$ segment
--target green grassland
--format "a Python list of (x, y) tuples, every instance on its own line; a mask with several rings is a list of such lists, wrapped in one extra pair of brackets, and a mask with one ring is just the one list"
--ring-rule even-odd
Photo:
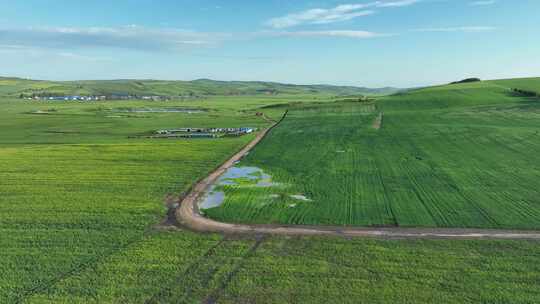
[[(41, 102), (4, 99), (0, 105), (2, 109), (0, 113), (0, 140), (1, 144), (48, 143), (62, 144), (87, 142), (98, 143), (125, 142), (129, 136), (135, 136), (147, 134), (157, 130), (185, 127), (264, 127), (269, 123), (255, 115), (259, 107), (271, 104), (287, 103), (291, 101), (291, 96), (274, 98), (268, 97), (220, 97), (191, 101), (149, 102), (137, 101), (113, 101), (84, 103), (72, 102), (55, 102), (51, 101)], [(184, 113), (126, 113), (125, 109), (144, 109), (147, 108), (171, 108), (201, 110), (203, 112), (190, 114)], [(268, 116), (278, 118), (284, 111), (278, 108), (265, 110)], [(314, 100), (312, 96), (298, 96), (293, 100), (308, 101)], [(330, 100), (321, 98), (316, 100), (321, 102)]]
[[(297, 95), (216, 97), (202, 100), (163, 102), (118, 101), (87, 103), (63, 102), (32, 102), (0, 98), (0, 249), (0, 303), (199, 303), (203, 301), (221, 303), (479, 303), (534, 303), (540, 301), (538, 289), (540, 256), (537, 243), (525, 241), (459, 241), (351, 240), (332, 238), (237, 237), (212, 234), (198, 234), (178, 228), (166, 229), (158, 224), (166, 217), (165, 196), (183, 194), (197, 180), (204, 176), (253, 137), (189, 140), (151, 140), (137, 136), (159, 129), (191, 126), (204, 127), (269, 126), (268, 122), (255, 115), (260, 110), (275, 120), (281, 117), (288, 104), (298, 104), (284, 124), (295, 123), (307, 133), (329, 136), (317, 129), (342, 128), (342, 119), (375, 138), (392, 126), (387, 116), (396, 114), (395, 130), (399, 123), (412, 124), (415, 136), (425, 133), (423, 122), (434, 127), (439, 121), (430, 115), (461, 122), (462, 126), (440, 126), (441, 130), (493, 129), (492, 134), (508, 134), (519, 137), (533, 128), (536, 105), (528, 100), (512, 98), (495, 106), (464, 107), (458, 111), (428, 108), (424, 114), (401, 110), (390, 99), (379, 106), (386, 108), (383, 128), (377, 132), (369, 127), (378, 110), (370, 106), (349, 103), (333, 104), (326, 96), (301, 94)], [(204, 109), (201, 113), (120, 113), (115, 110), (140, 107), (180, 107)], [(321, 115), (339, 126), (333, 127), (311, 119)], [(342, 149), (343, 138), (329, 141), (333, 148)], [(267, 140), (272, 141), (284, 130), (281, 126)], [(253, 155), (255, 160), (265, 149), (266, 141)], [(274, 178), (287, 177), (284, 170)], [(322, 148), (312, 145), (310, 151)], [(534, 158), (529, 163), (534, 171)], [(49, 114), (35, 114), (38, 110)], [(483, 150), (473, 155), (480, 157)]]
[(538, 78), (522, 78), (520, 79), (509, 79), (492, 81), (492, 83), (507, 87), (518, 89), (540, 93), (540, 79)]
[(104, 258), (94, 267), (87, 267), (57, 281), (54, 285), (37, 291), (27, 298), (27, 303), (296, 303), (528, 303), (536, 303), (540, 298), (538, 289), (540, 253), (536, 242), (518, 241), (397, 241), (353, 240), (314, 238), (285, 238), (269, 237), (261, 240), (224, 238), (213, 235), (201, 235), (177, 231), (146, 234), (144, 238)]
[[(250, 125), (261, 127), (269, 124), (253, 114), (214, 109), (214, 111), (195, 114), (173, 113), (146, 114), (142, 117), (111, 118), (102, 112), (104, 108), (142, 106), (134, 103), (101, 103), (91, 104), (63, 103), (46, 104), (34, 102), (3, 101), (0, 121), (2, 130), (0, 136), (0, 245), (2, 249), (0, 267), (0, 303), (12, 303), (26, 299), (85, 269), (97, 267), (101, 260), (142, 244), (155, 225), (165, 218), (164, 198), (168, 194), (180, 194), (188, 190), (190, 185), (213, 169), (250, 140), (252, 136), (212, 140), (154, 140), (128, 137), (161, 128), (191, 126), (218, 126), (228, 127)], [(50, 114), (28, 114), (29, 111), (52, 109), (56, 110)], [(197, 254), (204, 246), (185, 254)], [(190, 244), (198, 240), (194, 236)], [(153, 103), (146, 106), (159, 106)]]
[(331, 242), (323, 238), (305, 238), (301, 239), (271, 239), (262, 244), (255, 255), (246, 261), (220, 298), (221, 303), (401, 303), (537, 303), (540, 292), (532, 286), (538, 284), (540, 267), (531, 265), (540, 257), (537, 245), (533, 242), (415, 241), (336, 240)]
[[(317, 106), (301, 106), (292, 108), (284, 122), (249, 155), (242, 165), (259, 167), (272, 176), (276, 186), (258, 187), (251, 185), (225, 185), (226, 200), (222, 206), (204, 211), (211, 217), (225, 221), (255, 223), (313, 224), (375, 226), (500, 228), (540, 229), (540, 155), (540, 99), (516, 97), (508, 89), (492, 83), (472, 83), (423, 89), (382, 99), (374, 106), (361, 103), (324, 104)], [(373, 129), (373, 123), (379, 112), (384, 112), (382, 129)], [(303, 195), (308, 199), (298, 199), (293, 195)]]

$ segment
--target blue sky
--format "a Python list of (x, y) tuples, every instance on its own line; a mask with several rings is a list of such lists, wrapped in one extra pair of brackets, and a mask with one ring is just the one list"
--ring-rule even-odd
[(140, 78), (191, 80), (199, 78), (226, 80), (261, 80), (304, 84), (317, 83), (368, 86), (393, 86), (406, 87), (442, 83), (473, 76), (488, 79), (533, 76), (540, 76), (540, 17), (540, 0), (387, 0), (345, 1), (299, 0), (294, 1), (276, 0), (253, 1), (243, 0), (92, 0), (28, 0), (22, 1), (0, 0), (0, 75), (54, 80)]

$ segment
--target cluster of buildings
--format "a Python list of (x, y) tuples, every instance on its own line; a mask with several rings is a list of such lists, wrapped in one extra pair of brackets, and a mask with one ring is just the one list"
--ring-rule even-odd
[(183, 128), (167, 130), (159, 130), (155, 132), (155, 135), (149, 137), (153, 138), (216, 138), (225, 137), (240, 136), (252, 133), (257, 130), (255, 128), (247, 127), (242, 127), (240, 128)]
[(48, 97), (40, 96), (34, 96), (30, 97), (22, 97), (25, 99), (30, 100), (51, 101), (94, 101), (105, 100), (108, 98), (105, 96), (46, 96)]
[(22, 99), (32, 100), (47, 101), (91, 101), (116, 100), (136, 100), (159, 101), (167, 101), (171, 99), (170, 97), (166, 96), (138, 96), (134, 95), (114, 94), (115, 95), (83, 96), (78, 95), (62, 96), (40, 96), (36, 95), (28, 97), (21, 95)]

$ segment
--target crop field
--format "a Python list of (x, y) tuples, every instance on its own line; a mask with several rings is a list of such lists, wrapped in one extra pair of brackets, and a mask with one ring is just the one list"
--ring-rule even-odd
[(0, 267), (0, 303), (10, 303), (21, 300), (47, 288), (70, 274), (97, 264), (99, 260), (138, 244), (152, 226), (158, 224), (165, 216), (164, 198), (167, 193), (182, 193), (198, 178), (202, 177), (227, 157), (230, 152), (239, 148), (248, 138), (235, 138), (212, 144), (202, 141), (154, 144), (83, 144), (46, 147), (39, 145), (16, 148), (12, 147), (0, 149), (0, 178), (1, 182), (0, 211), (0, 245), (2, 249)]
[[(213, 234), (198, 234), (163, 223), (167, 214), (166, 199), (181, 196), (193, 183), (207, 174), (251, 139), (252, 135), (236, 138), (188, 140), (153, 140), (138, 136), (159, 129), (187, 127), (266, 127), (270, 122), (254, 114), (262, 110), (269, 119), (279, 119), (288, 105), (301, 101), (284, 122), (248, 159), (271, 174), (274, 182), (283, 184), (281, 199), (294, 199), (287, 194), (302, 194), (312, 200), (299, 203), (313, 204), (317, 196), (290, 182), (287, 169), (271, 169), (276, 157), (255, 161), (288, 124), (295, 124), (306, 135), (328, 139), (328, 154), (319, 156), (320, 164), (339, 155), (347, 158), (357, 143), (345, 144), (355, 133), (371, 134), (373, 143), (390, 128), (401, 128), (400, 123), (412, 124), (414, 135), (425, 134), (425, 125), (436, 126), (440, 119), (461, 122), (451, 126), (442, 123), (437, 132), (465, 131), (469, 128), (487, 130), (492, 139), (515, 144), (510, 135), (516, 139), (532, 132), (539, 110), (532, 101), (510, 98), (511, 102), (452, 111), (432, 110), (423, 114), (400, 110), (387, 101), (380, 105), (349, 103), (332, 104), (327, 97), (305, 95), (290, 97), (218, 97), (186, 102), (148, 102), (134, 101), (83, 103), (63, 102), (34, 102), (0, 99), (0, 246), (0, 303), (309, 303), (356, 303), (360, 300), (370, 303), (534, 303), (540, 301), (538, 289), (540, 256), (537, 243), (526, 241), (465, 241), (350, 240), (334, 238), (296, 238), (252, 236), (238, 237)], [(126, 109), (160, 107), (195, 108), (203, 110), (196, 113), (137, 113), (122, 111)], [(329, 136), (343, 129), (344, 122), (355, 126), (355, 131), (344, 129), (342, 139)], [(373, 122), (384, 108), (381, 129), (373, 130)], [(330, 173), (337, 175), (346, 162), (337, 163)], [(285, 158), (299, 157), (282, 149), (278, 151)], [(501, 167), (517, 162), (499, 157)], [(538, 143), (532, 138), (522, 145), (532, 148)], [(535, 158), (530, 158), (528, 163), (533, 176)], [(523, 183), (525, 177), (515, 171), (513, 176)], [(310, 152), (322, 148), (313, 142)], [(474, 154), (481, 162), (483, 150)], [(323, 126), (326, 121), (337, 124)], [(356, 140), (366, 142), (361, 135)], [(473, 127), (465, 126), (475, 120)], [(438, 136), (433, 130), (429, 136)]]
[(57, 281), (54, 285), (37, 291), (26, 299), (28, 303), (298, 303), (357, 303), (360, 299), (372, 303), (534, 303), (540, 299), (537, 283), (540, 278), (540, 255), (535, 242), (455, 241), (384, 241), (311, 238), (291, 238), (233, 239), (212, 235), (197, 235), (190, 232), (153, 232), (104, 258), (95, 266), (82, 269)]
[[(241, 181), (222, 187), (226, 195), (224, 204), (204, 211), (208, 216), (222, 221), (252, 223), (311, 224), (405, 227), (452, 227), (540, 229), (540, 134), (540, 103), (539, 99), (518, 97), (508, 94), (510, 89), (489, 83), (479, 83), (430, 88), (389, 97), (379, 101), (376, 109), (361, 103), (347, 103), (315, 105), (292, 108), (287, 117), (239, 166), (257, 167), (272, 177), (272, 184), (262, 187)], [(383, 111), (381, 129), (373, 128), (374, 122)]]
[[(83, 104), (63, 102), (57, 103), (26, 102), (1, 100), (0, 122), (2, 130), (0, 134), (0, 230), (0, 303), (10, 303), (22, 301), (85, 269), (97, 266), (100, 261), (134, 247), (143, 246), (148, 233), (165, 218), (166, 209), (164, 200), (167, 195), (181, 195), (194, 182), (205, 175), (250, 140), (251, 136), (213, 140), (153, 140), (129, 137), (138, 134), (168, 127), (205, 126), (217, 126), (230, 127), (248, 125), (261, 127), (269, 123), (254, 115), (221, 109), (194, 114), (178, 113), (151, 113), (122, 115), (114, 112), (114, 108), (136, 107), (145, 105), (129, 102), (117, 102)], [(155, 102), (144, 106), (159, 107)], [(198, 254), (197, 249), (185, 254)], [(195, 238), (189, 242), (199, 242)]]
[[(1, 145), (16, 144), (74, 144), (87, 142), (96, 143), (109, 143), (126, 142), (128, 137), (147, 134), (158, 130), (185, 127), (255, 127), (259, 128), (268, 125), (267, 121), (255, 116), (258, 108), (270, 104), (288, 103), (292, 100), (285, 97), (273, 98), (256, 97), (250, 98), (239, 98), (218, 97), (211, 99), (206, 99), (184, 102), (178, 101), (166, 102), (114, 101), (83, 103), (75, 102), (42, 102), (0, 99), (0, 105), (3, 109), (0, 113), (0, 141)], [(173, 108), (178, 109), (199, 110), (200, 112), (191, 114), (187, 113), (129, 113), (125, 109), (148, 109), (146, 108), (160, 109)], [(284, 110), (279, 108), (264, 110), (268, 116), (277, 119), (283, 114)], [(309, 96), (297, 96), (294, 100), (314, 100)]]
[(540, 293), (535, 286), (540, 278), (538, 266), (528, 267), (540, 258), (536, 243), (516, 242), (428, 241), (397, 241), (335, 240), (331, 242), (323, 238), (271, 239), (263, 243), (252, 258), (248, 259), (224, 291), (220, 303), (363, 303), (536, 303)]

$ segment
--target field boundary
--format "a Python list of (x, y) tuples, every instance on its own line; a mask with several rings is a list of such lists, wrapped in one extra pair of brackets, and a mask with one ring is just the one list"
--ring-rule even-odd
[(198, 203), (208, 188), (212, 186), (222, 174), (232, 167), (247, 154), (261, 141), (265, 138), (267, 134), (284, 120), (288, 113), (287, 109), (281, 119), (268, 128), (262, 131), (250, 142), (205, 178), (194, 185), (188, 194), (181, 201), (174, 214), (179, 224), (197, 232), (206, 232), (230, 234), (259, 235), (313, 236), (361, 237), (365, 238), (402, 239), (496, 239), (527, 240), (540, 240), (540, 231), (526, 230), (488, 229), (460, 228), (411, 228), (389, 227), (380, 228), (376, 227), (326, 226), (286, 225), (264, 224), (239, 224), (219, 222), (203, 216), (198, 207)]

